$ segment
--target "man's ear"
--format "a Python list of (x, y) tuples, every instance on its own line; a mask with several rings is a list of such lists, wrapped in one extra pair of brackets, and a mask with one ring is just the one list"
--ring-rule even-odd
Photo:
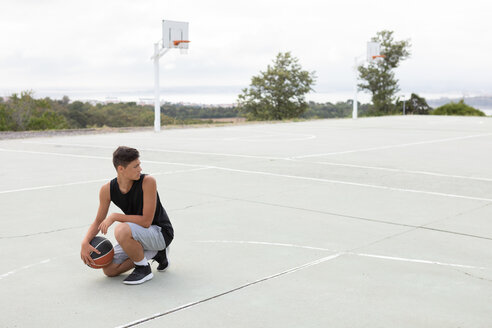
[(124, 168), (122, 165), (118, 165), (117, 168), (117, 172), (119, 173), (123, 172)]

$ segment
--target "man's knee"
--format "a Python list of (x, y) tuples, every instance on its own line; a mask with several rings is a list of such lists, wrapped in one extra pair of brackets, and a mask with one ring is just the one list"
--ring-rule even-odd
[(103, 271), (106, 276), (110, 277), (114, 277), (119, 275), (120, 274), (117, 269), (117, 266), (114, 264), (116, 263), (112, 263), (105, 267), (103, 267)]
[(114, 277), (119, 275), (124, 272), (128, 271), (134, 267), (134, 263), (131, 259), (127, 259), (122, 263), (115, 263), (113, 262), (105, 267), (103, 267), (103, 271), (106, 276), (110, 277)]
[(128, 238), (132, 238), (132, 233), (131, 229), (129, 225), (125, 223), (119, 223), (115, 228), (114, 234), (116, 239), (119, 243), (124, 240)]

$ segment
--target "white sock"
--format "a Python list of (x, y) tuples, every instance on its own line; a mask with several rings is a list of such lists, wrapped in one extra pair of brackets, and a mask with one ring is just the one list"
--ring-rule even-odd
[(148, 265), (148, 261), (146, 257), (144, 255), (144, 257), (141, 261), (135, 262), (134, 263), (135, 265), (144, 266)]

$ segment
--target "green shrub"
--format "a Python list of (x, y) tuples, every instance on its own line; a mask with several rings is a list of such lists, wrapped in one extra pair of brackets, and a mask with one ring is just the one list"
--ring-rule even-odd
[(464, 103), (464, 100), (460, 100), (458, 103), (452, 102), (441, 106), (435, 109), (430, 113), (433, 115), (447, 115), (468, 116), (487, 116), (483, 112), (479, 110)]
[(8, 131), (12, 129), (13, 129), (12, 115), (8, 108), (4, 105), (0, 103), (0, 131)]
[(49, 110), (44, 112), (39, 116), (31, 116), (28, 122), (27, 126), (27, 130), (38, 130), (59, 129), (65, 129), (69, 127), (67, 121), (64, 116), (53, 111)]

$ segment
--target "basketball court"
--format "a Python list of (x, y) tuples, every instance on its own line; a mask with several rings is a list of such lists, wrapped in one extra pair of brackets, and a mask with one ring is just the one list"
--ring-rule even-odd
[[(1, 327), (133, 327), (490, 327), (492, 294), (492, 180), (491, 165), (492, 119), (482, 118), (408, 116), (229, 126), (92, 135), (0, 140), (1, 211), (0, 230)], [(174, 226), (176, 235), (170, 250), (170, 268), (159, 273), (153, 263), (154, 278), (140, 286), (126, 286), (122, 282), (126, 275), (108, 279), (101, 271), (84, 266), (79, 256), (81, 241), (97, 212), (99, 187), (115, 175), (110, 156), (118, 144), (139, 148), (144, 172), (156, 176), (160, 196)], [(114, 243), (113, 225), (108, 236)]]

